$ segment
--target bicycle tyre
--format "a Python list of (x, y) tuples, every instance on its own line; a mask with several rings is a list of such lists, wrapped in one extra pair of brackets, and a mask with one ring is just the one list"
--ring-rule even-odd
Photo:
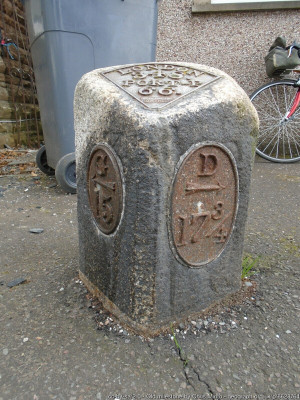
[(287, 120), (284, 118), (287, 114), (292, 104), (299, 87), (296, 80), (286, 79), (268, 83), (260, 87), (250, 95), (250, 99), (257, 111), (260, 122), (260, 126), (256, 150), (257, 154), (270, 161), (282, 163), (288, 163), (295, 162), (300, 160), (300, 106), (295, 112), (291, 118)]

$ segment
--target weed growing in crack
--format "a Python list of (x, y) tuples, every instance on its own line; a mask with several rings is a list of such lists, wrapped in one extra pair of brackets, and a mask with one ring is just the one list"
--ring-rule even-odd
[(186, 367), (188, 363), (188, 359), (185, 356), (181, 347), (176, 337), (176, 335), (173, 327), (171, 324), (171, 330), (173, 339), (179, 355), (181, 360), (183, 361), (184, 365), (184, 367)]
[(249, 256), (244, 257), (242, 263), (242, 271), (241, 278), (244, 279), (247, 277), (249, 277), (248, 278), (256, 273), (253, 269), (257, 263), (259, 261), (260, 257), (254, 258), (252, 256), (248, 255)]
[(183, 369), (186, 380), (189, 386), (190, 385), (196, 392), (196, 389), (190, 376), (191, 372), (195, 374), (199, 382), (205, 384), (211, 396), (211, 398), (217, 398), (214, 396), (216, 396), (211, 387), (209, 383), (202, 379), (198, 371), (194, 367), (192, 362), (190, 363), (188, 369), (187, 366), (189, 362), (187, 357), (184, 353), (181, 346), (176, 337), (175, 331), (174, 330), (173, 325), (171, 325), (172, 339), (174, 342), (179, 355), (180, 359), (183, 363)]

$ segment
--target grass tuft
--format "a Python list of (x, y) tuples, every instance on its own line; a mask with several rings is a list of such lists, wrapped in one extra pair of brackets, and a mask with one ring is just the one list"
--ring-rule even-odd
[(260, 257), (254, 258), (251, 256), (245, 256), (242, 262), (242, 269), (241, 278), (243, 279), (248, 278), (258, 272), (253, 269), (257, 263), (259, 261)]
[(184, 363), (184, 367), (186, 367), (188, 363), (188, 359), (185, 357), (181, 347), (176, 337), (175, 332), (172, 324), (171, 326), (171, 330), (173, 338), (174, 343), (177, 349), (179, 355), (181, 359)]

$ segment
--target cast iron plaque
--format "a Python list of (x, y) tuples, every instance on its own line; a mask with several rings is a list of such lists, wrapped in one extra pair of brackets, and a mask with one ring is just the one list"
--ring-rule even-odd
[(110, 234), (114, 232), (119, 224), (122, 212), (123, 202), (123, 193), (122, 180), (119, 166), (116, 157), (111, 149), (105, 144), (94, 146), (89, 160), (88, 169), (88, 193), (91, 210), (99, 228), (104, 234)]
[(235, 162), (229, 150), (222, 145), (210, 143), (194, 147), (183, 156), (174, 180), (171, 204), (171, 229), (175, 251), (181, 260), (191, 266), (195, 267), (206, 264), (215, 259), (220, 255), (229, 239), (233, 226), (236, 214), (238, 201), (238, 176)]
[(147, 107), (151, 109), (157, 109), (165, 107), (168, 104), (182, 97), (219, 79), (219, 76), (197, 69), (184, 66), (167, 63), (149, 63), (147, 64), (140, 64), (104, 72), (102, 75)]

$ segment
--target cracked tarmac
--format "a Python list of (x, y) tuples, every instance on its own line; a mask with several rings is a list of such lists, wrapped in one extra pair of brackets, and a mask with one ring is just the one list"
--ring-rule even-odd
[[(252, 277), (256, 290), (254, 296), (232, 307), (221, 309), (199, 321), (189, 321), (171, 334), (162, 335), (150, 340), (135, 336), (110, 321), (104, 311), (96, 307), (78, 278), (78, 247), (76, 213), (76, 195), (67, 195), (56, 186), (54, 178), (44, 176), (38, 171), (17, 175), (9, 174), (0, 178), (0, 229), (1, 235), (0, 312), (0, 400), (31, 400), (60, 399), (73, 400), (121, 398), (126, 399), (191, 398), (247, 398), (300, 398), (299, 352), (299, 197), (300, 163), (287, 165), (269, 163), (257, 158), (253, 173), (251, 197), (245, 243), (245, 253), (260, 257), (257, 274)], [(6, 284), (18, 278), (24, 278), (26, 282), (10, 288)], [(32, 233), (29, 229), (43, 229), (41, 233)]]

